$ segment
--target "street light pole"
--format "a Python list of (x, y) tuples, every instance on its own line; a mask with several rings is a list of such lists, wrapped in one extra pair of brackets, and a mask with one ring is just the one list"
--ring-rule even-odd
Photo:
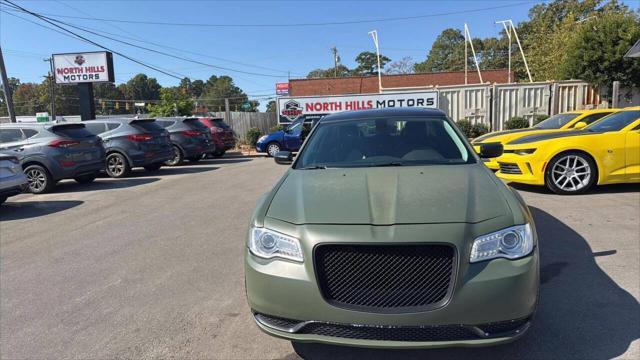
[(379, 89), (379, 93), (382, 93), (381, 67), (380, 54), (378, 38), (377, 30), (369, 31), (369, 35), (371, 35), (375, 45), (376, 49), (377, 61), (378, 77)]

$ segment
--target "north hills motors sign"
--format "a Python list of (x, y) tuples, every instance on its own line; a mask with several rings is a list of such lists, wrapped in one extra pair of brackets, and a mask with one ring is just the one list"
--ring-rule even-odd
[(113, 61), (113, 57), (111, 52), (87, 52), (85, 53), (78, 53), (56, 54), (52, 55), (55, 77), (56, 84), (71, 84), (101, 82), (114, 82)]
[(330, 114), (344, 111), (348, 111), (383, 108), (409, 107), (438, 108), (438, 91), (420, 91), (418, 92), (404, 92), (373, 94), (365, 94), (311, 97), (280, 97), (277, 99), (279, 119), (279, 123), (287, 123), (297, 120), (303, 116), (306, 122)]

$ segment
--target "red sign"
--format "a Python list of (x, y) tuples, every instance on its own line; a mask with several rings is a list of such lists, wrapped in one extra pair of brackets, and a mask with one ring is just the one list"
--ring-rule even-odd
[(276, 83), (276, 95), (285, 95), (285, 96), (289, 94), (289, 83)]

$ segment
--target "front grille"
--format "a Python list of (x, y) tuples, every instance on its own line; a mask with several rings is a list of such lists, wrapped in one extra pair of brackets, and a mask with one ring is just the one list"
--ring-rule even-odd
[(500, 171), (501, 173), (508, 174), (522, 174), (522, 172), (518, 165), (514, 163), (505, 163), (501, 162), (499, 163)]
[(471, 330), (465, 327), (452, 325), (442, 326), (408, 327), (389, 327), (359, 326), (324, 323), (312, 323), (304, 327), (299, 333), (343, 338), (367, 340), (394, 341), (441, 341), (464, 340), (478, 339), (480, 337)]
[(512, 336), (525, 330), (530, 318), (476, 325), (443, 325), (421, 326), (390, 326), (354, 325), (326, 322), (293, 320), (261, 314), (256, 314), (256, 320), (270, 327), (282, 327), (292, 329), (292, 333), (324, 336), (363, 340), (396, 341), (420, 342), (435, 341), (477, 340), (495, 337)]
[(442, 306), (449, 299), (455, 279), (455, 251), (453, 246), (438, 244), (400, 245), (331, 245), (319, 245), (315, 250), (315, 263), (319, 286), (324, 298), (333, 305), (346, 308), (374, 312), (409, 312)]

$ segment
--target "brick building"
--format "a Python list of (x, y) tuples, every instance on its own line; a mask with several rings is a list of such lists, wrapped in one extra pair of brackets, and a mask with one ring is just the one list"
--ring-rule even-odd
[[(378, 76), (357, 76), (355, 77), (308, 79), (295, 79), (289, 80), (289, 96), (308, 96), (374, 93), (378, 92)], [(464, 71), (459, 72), (446, 72), (411, 74), (382, 75), (382, 84), (383, 88), (426, 87), (433, 86), (464, 85)], [(482, 71), (483, 81), (491, 83), (506, 83), (509, 77), (506, 69), (499, 70), (488, 70)], [(476, 71), (468, 71), (468, 84), (470, 85), (479, 83), (478, 75)], [(511, 79), (515, 80), (515, 76), (512, 71)]]

